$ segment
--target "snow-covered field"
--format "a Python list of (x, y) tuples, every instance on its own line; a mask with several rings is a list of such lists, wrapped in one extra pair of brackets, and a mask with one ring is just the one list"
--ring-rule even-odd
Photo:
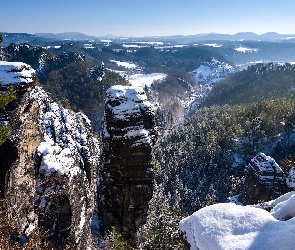
[(250, 53), (254, 53), (252, 52), (257, 53), (259, 49), (255, 48), (248, 48), (240, 46), (240, 47), (235, 48), (236, 51), (244, 53), (249, 52)]
[(150, 87), (153, 82), (156, 81), (165, 79), (167, 75), (162, 73), (152, 73), (150, 74), (135, 74), (128, 77), (127, 78), (130, 83), (133, 87), (140, 87), (144, 88), (145, 86)]
[(192, 72), (196, 80), (196, 83), (201, 87), (199, 93), (192, 93), (191, 96), (190, 101), (186, 103), (187, 111), (188, 112), (191, 110), (203, 100), (205, 99), (208, 94), (211, 90), (213, 85), (218, 82), (224, 79), (230, 74), (235, 72), (235, 68), (232, 66), (226, 63), (218, 61), (214, 59), (210, 62), (205, 62), (201, 64), (198, 68), (193, 71)]
[(119, 66), (120, 66), (124, 67), (128, 69), (136, 68), (137, 66), (136, 64), (128, 62), (117, 61), (115, 60), (110, 60), (110, 62), (114, 62), (115, 63)]
[[(133, 73), (135, 72), (139, 72), (140, 68), (135, 63), (131, 62), (118, 61), (114, 60), (110, 60), (110, 61), (115, 63), (119, 66), (125, 67), (127, 71), (114, 71), (118, 73), (127, 80), (129, 81), (132, 87), (139, 87), (143, 88), (146, 87), (150, 87), (153, 82), (156, 81), (165, 79), (167, 75), (162, 73), (153, 73), (149, 74)], [(133, 72), (129, 70), (131, 70), (136, 70)]]

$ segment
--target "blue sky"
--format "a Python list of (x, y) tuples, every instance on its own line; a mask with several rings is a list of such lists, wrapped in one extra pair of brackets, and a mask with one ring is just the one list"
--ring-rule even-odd
[(109, 34), (120, 36), (144, 36), (177, 35), (189, 35), (212, 32), (233, 34), (239, 32), (254, 32), (258, 34), (269, 32), (277, 32), (281, 34), (295, 34), (295, 0), (15, 0), (11, 1), (1, 0), (0, 5), (1, 12), (0, 32), (17, 32), (36, 33), (43, 32), (48, 33), (75, 32), (81, 32), (88, 35), (101, 36)]

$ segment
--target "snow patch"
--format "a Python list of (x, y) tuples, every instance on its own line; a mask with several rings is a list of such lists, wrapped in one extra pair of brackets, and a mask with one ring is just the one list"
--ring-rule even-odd
[(85, 208), (84, 204), (83, 204), (80, 216), (80, 221), (79, 228), (82, 229), (84, 225), (86, 220), (85, 217)]
[(125, 62), (113, 60), (110, 60), (110, 62), (114, 62), (115, 63), (119, 66), (125, 67), (125, 68), (129, 69), (136, 68), (137, 66), (136, 64), (129, 62)]
[(144, 88), (146, 85), (146, 87), (150, 87), (154, 81), (160, 81), (165, 79), (167, 75), (168, 74), (158, 73), (152, 73), (150, 74), (135, 74), (128, 77), (127, 78), (127, 79), (133, 87), (139, 87)]
[(258, 53), (259, 49), (255, 48), (248, 48), (240, 46), (240, 47), (235, 48), (236, 51), (244, 53), (248, 52), (249, 53), (254, 53), (252, 52), (257, 53)]

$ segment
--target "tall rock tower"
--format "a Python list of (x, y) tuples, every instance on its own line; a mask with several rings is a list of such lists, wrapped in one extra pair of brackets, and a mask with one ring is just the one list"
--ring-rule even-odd
[(150, 102), (147, 101), (147, 96), (142, 88), (127, 87), (118, 85), (110, 88), (107, 92), (107, 97), (105, 105), (104, 127), (103, 136), (101, 187), (102, 187), (102, 198), (101, 196), (103, 210), (102, 219), (104, 230), (109, 230), (114, 227), (121, 232), (124, 237), (129, 239), (133, 237), (139, 227), (145, 223), (147, 215), (149, 201), (152, 196), (153, 183), (152, 168), (152, 148), (156, 139), (156, 134), (153, 108)]

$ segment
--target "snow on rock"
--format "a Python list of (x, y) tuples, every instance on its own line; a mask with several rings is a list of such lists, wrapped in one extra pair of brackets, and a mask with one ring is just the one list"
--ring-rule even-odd
[(273, 207), (273, 208), (270, 213), (272, 214), (272, 216), (278, 220), (284, 221), (290, 218), (295, 216), (295, 191), (292, 191), (268, 203)]
[(287, 186), (291, 188), (291, 189), (295, 189), (295, 170), (293, 166), (289, 171), (288, 175), (286, 179), (286, 182)]
[(45, 91), (39, 87), (35, 87), (30, 93), (30, 98), (31, 102), (38, 103), (39, 111), (39, 115), (38, 126), (43, 139), (36, 149), (35, 161), (39, 171), (36, 180), (35, 209), (38, 214), (39, 223), (42, 229), (52, 235), (56, 235), (52, 239), (53, 244), (59, 241), (56, 238), (63, 239), (63, 242), (74, 239), (81, 249), (90, 232), (90, 223), (96, 199), (99, 160), (100, 156), (100, 147), (98, 139), (94, 136), (89, 119), (83, 113), (75, 113), (71, 110), (65, 109), (50, 99)]
[(43, 132), (44, 138), (43, 142), (41, 142), (37, 149), (37, 153), (42, 159), (40, 171), (47, 176), (54, 172), (61, 174), (69, 174), (72, 176), (82, 173), (79, 164), (83, 164), (85, 158), (91, 158), (87, 144), (87, 130), (84, 124), (90, 126), (90, 122), (87, 117), (81, 114), (76, 115), (75, 113), (69, 110), (61, 108), (58, 104), (50, 101), (46, 93), (41, 88), (37, 87), (31, 92), (31, 99), (39, 99), (42, 112), (40, 114), (40, 127)]
[[(111, 133), (114, 139), (120, 140), (121, 138), (130, 139), (133, 141), (133, 146), (137, 146), (141, 144), (150, 144), (153, 138), (154, 128), (150, 129), (146, 127), (145, 121), (143, 121), (143, 113), (146, 120), (150, 120), (154, 115), (154, 107), (148, 100), (145, 92), (143, 88), (117, 85), (109, 88), (106, 93), (107, 96), (106, 101), (106, 114), (112, 114), (112, 120), (119, 120), (123, 121), (123, 126), (117, 129), (112, 126), (106, 127), (106, 122), (104, 122), (103, 127), (104, 137), (109, 137)], [(135, 119), (138, 119), (138, 123), (131, 122)], [(115, 130), (119, 130), (116, 133)]]
[(152, 148), (156, 140), (157, 135), (154, 111), (154, 106), (147, 99), (145, 91), (139, 87), (123, 86), (117, 85), (110, 88), (106, 91), (105, 112), (103, 122), (103, 131), (101, 185), (102, 189), (100, 193), (101, 197), (101, 206), (104, 213), (102, 220), (102, 224), (106, 232), (114, 226), (121, 230), (122, 235), (127, 239), (132, 239), (141, 225), (145, 224), (148, 211), (148, 205), (152, 195), (153, 180), (152, 175), (148, 170), (152, 168)]
[(142, 88), (138, 87), (132, 87), (126, 86), (116, 85), (109, 88), (106, 93), (107, 96), (106, 101), (107, 107), (111, 109), (116, 119), (129, 119), (130, 115), (135, 116), (139, 116), (141, 112), (141, 109), (152, 109), (152, 104), (148, 100), (145, 92)]
[(258, 203), (259, 200), (263, 200), (265, 201), (274, 199), (282, 195), (284, 188), (284, 180), (285, 180), (283, 171), (275, 161), (274, 159), (269, 156), (267, 156), (263, 153), (260, 153), (253, 158), (252, 158), (250, 162), (245, 169), (246, 171), (243, 189), (241, 196), (241, 201), (245, 204), (253, 204)]
[(252, 168), (255, 169), (255, 176), (256, 174), (259, 179), (274, 179), (276, 175), (280, 180), (283, 180), (283, 171), (275, 161), (274, 159), (269, 156), (267, 156), (263, 153), (259, 153), (258, 155), (251, 159), (251, 161), (249, 165), (248, 164), (248, 168)]
[[(294, 249), (295, 225), (295, 219), (293, 218), (288, 221), (278, 221), (268, 212), (259, 208), (247, 206), (241, 206), (230, 203), (220, 203), (200, 209), (192, 215), (183, 219), (179, 224), (180, 229), (185, 235), (191, 246), (191, 250), (230, 250), (237, 249), (244, 250), (248, 249), (255, 250), (268, 249), (287, 250)], [(294, 211), (294, 205), (292, 210)]]
[(35, 70), (29, 65), (22, 62), (14, 62), (0, 61), (0, 85), (3, 86), (13, 85), (20, 86), (27, 85), (33, 82), (34, 82)]

